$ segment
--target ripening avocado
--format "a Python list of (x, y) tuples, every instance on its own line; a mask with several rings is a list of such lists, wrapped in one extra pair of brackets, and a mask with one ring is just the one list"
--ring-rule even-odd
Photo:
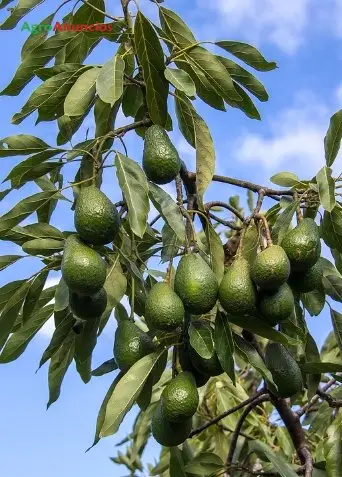
[(74, 217), (74, 221), (76, 230), (81, 239), (87, 243), (98, 245), (104, 245), (113, 242), (119, 230), (120, 224), (120, 220), (119, 215), (114, 205), (103, 192), (94, 186), (90, 186), (81, 190), (77, 198)]
[(318, 289), (322, 284), (323, 272), (323, 268), (321, 263), (318, 261), (310, 268), (304, 272), (295, 272), (291, 273), (289, 281), (290, 286), (296, 291), (302, 293), (307, 293), (314, 290)]
[(208, 313), (215, 305), (218, 297), (218, 281), (213, 271), (200, 255), (193, 254), (189, 254), (182, 257), (180, 261), (175, 275), (174, 288), (175, 292), (181, 299), (186, 310), (191, 313), (197, 315)]
[(62, 261), (61, 270), (63, 278), (70, 290), (79, 294), (89, 296), (98, 293), (104, 285), (106, 278), (106, 266), (100, 255), (94, 250), (85, 244), (75, 235), (70, 235), (65, 242), (64, 252)]
[(251, 276), (255, 284), (262, 289), (276, 289), (286, 282), (290, 274), (290, 262), (285, 252), (281, 246), (277, 245), (271, 245), (271, 246), (262, 251), (258, 254), (251, 267)]
[(179, 348), (179, 362), (183, 371), (190, 372), (194, 378), (196, 383), (196, 387), (199, 388), (203, 386), (207, 383), (211, 376), (198, 372), (192, 363), (189, 354), (189, 345), (185, 344)]
[(305, 218), (301, 220), (297, 226), (287, 233), (282, 242), (282, 246), (286, 253), (290, 261), (292, 271), (306, 271), (318, 261), (321, 253), (321, 246), (319, 230), (318, 226), (312, 218)]
[(278, 386), (278, 391), (274, 393), (279, 397), (286, 398), (290, 397), (303, 390), (303, 383), (301, 371), (295, 359), (283, 345), (279, 343), (268, 343), (265, 352), (265, 359), (266, 365), (272, 375), (274, 383)]
[(244, 258), (241, 257), (236, 259), (228, 269), (223, 278), (219, 290), (219, 301), (226, 312), (235, 315), (253, 314), (256, 309), (257, 293), (255, 285), (250, 276), (250, 267), (248, 261)]
[(142, 164), (146, 175), (149, 180), (157, 184), (165, 184), (170, 182), (175, 179), (179, 172), (181, 167), (181, 161), (176, 149), (170, 140), (165, 130), (161, 127), (157, 125), (153, 125), (148, 128), (145, 134), (144, 147)]
[(71, 292), (69, 296), (69, 302), (70, 308), (74, 315), (80, 318), (85, 320), (98, 318), (102, 315), (106, 308), (107, 304), (107, 293), (103, 287), (97, 294), (90, 296), (81, 296), (74, 292)]
[[(217, 376), (223, 373), (223, 369), (218, 358), (216, 351), (214, 349), (212, 356), (207, 359), (199, 355), (195, 349), (189, 346), (189, 353), (190, 359), (193, 365), (197, 370), (201, 374), (209, 376)], [(203, 333), (207, 336), (208, 329), (213, 336), (213, 331), (209, 323), (204, 320), (200, 320), (203, 324)], [(200, 327), (197, 331), (200, 336), (202, 330)], [(212, 340), (214, 343), (214, 339), (212, 335)]]
[(163, 416), (169, 421), (174, 422), (181, 422), (192, 417), (196, 412), (199, 402), (199, 395), (197, 389), (195, 380), (191, 373), (187, 372), (182, 372), (169, 382), (164, 389), (161, 396), (161, 407)]
[(114, 355), (115, 361), (120, 370), (125, 372), (139, 360), (154, 351), (154, 344), (150, 336), (139, 328), (131, 320), (125, 320), (119, 322), (115, 335), (114, 346)]
[(181, 444), (189, 437), (192, 427), (192, 420), (191, 418), (183, 420), (183, 422), (177, 423), (168, 421), (163, 415), (160, 403), (158, 403), (153, 415), (151, 424), (152, 434), (156, 441), (163, 446), (168, 447), (172, 447), (177, 446)]
[(294, 307), (294, 297), (290, 286), (285, 282), (278, 290), (262, 290), (259, 294), (259, 304), (258, 308), (262, 318), (272, 326), (280, 323), (288, 318), (292, 314)]
[(152, 287), (147, 298), (145, 308), (145, 318), (149, 329), (165, 331), (172, 330), (182, 325), (184, 318), (184, 307), (182, 301), (169, 285), (164, 282), (159, 282)]

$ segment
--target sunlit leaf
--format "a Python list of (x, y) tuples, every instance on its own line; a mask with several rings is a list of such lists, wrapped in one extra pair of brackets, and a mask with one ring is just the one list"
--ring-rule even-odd
[(329, 168), (333, 164), (338, 154), (340, 148), (342, 136), (342, 109), (337, 112), (331, 117), (330, 122), (329, 128), (326, 135), (324, 139), (325, 154), (326, 164)]
[(335, 182), (332, 176), (332, 170), (329, 168), (324, 166), (318, 173), (316, 176), (320, 200), (325, 210), (331, 212), (334, 208), (336, 204), (335, 195)]

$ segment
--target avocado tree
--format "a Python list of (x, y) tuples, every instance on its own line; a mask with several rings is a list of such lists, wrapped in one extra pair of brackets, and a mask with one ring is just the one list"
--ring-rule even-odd
[[(42, 80), (12, 121), (16, 125), (37, 112), (37, 122), (55, 121), (59, 132), (52, 146), (39, 137), (20, 133), (1, 139), (0, 158), (24, 156), (3, 179), (9, 186), (0, 193), (0, 200), (30, 183), (36, 192), (20, 201), (0, 219), (0, 238), (23, 249), (19, 254), (0, 256), (1, 271), (28, 255), (42, 264), (38, 273), (10, 282), (0, 288), (0, 363), (8, 363), (19, 357), (44, 323), (52, 317), (56, 328), (39, 364), (49, 363), (49, 405), (58, 399), (65, 374), (72, 362), (85, 384), (93, 377), (113, 372), (113, 381), (98, 413), (94, 443), (117, 432), (127, 412), (137, 403), (137, 417), (114, 462), (126, 466), (130, 475), (193, 476), (225, 476), (340, 477), (342, 473), (342, 315), (333, 309), (333, 301), (342, 303), (342, 205), (338, 191), (342, 178), (331, 171), (342, 139), (342, 109), (332, 116), (324, 141), (326, 162), (314, 177), (304, 179), (285, 171), (272, 176), (273, 187), (215, 174), (215, 149), (209, 128), (197, 111), (200, 101), (220, 111), (236, 107), (249, 118), (260, 119), (254, 100), (268, 101), (266, 89), (249, 69), (265, 73), (277, 68), (254, 47), (242, 42), (225, 40), (214, 43), (200, 41), (176, 13), (164, 7), (161, 0), (153, 1), (160, 22), (151, 22), (135, 1), (121, 0), (122, 12), (118, 18), (107, 12), (104, 0), (77, 0), (65, 2), (33, 29), (23, 46), (21, 64), (2, 95), (17, 96), (32, 79)], [(110, 319), (118, 322), (114, 339), (114, 356), (96, 369), (92, 369), (92, 354), (98, 338)], [(308, 328), (309, 318), (320, 314), (325, 304), (329, 305), (333, 329), (320, 352)], [(196, 153), (196, 170), (190, 171), (167, 134), (177, 128)], [(242, 197), (206, 202), (205, 193), (212, 183), (223, 183), (241, 190)], [(42, 0), (19, 1), (0, 28), (12, 29)], [(116, 52), (104, 65), (84, 63), (89, 54), (106, 40)], [(74, 218), (75, 230), (60, 230), (52, 225), (54, 210), (66, 206)], [(158, 463), (147, 467), (142, 462), (144, 449), (151, 436), (162, 446)], [(94, 136), (74, 145), (73, 136), (89, 116), (96, 123)], [(128, 157), (125, 138), (137, 134), (143, 142), (143, 157)], [(100, 190), (104, 179), (122, 192), (122, 199), (116, 204)], [(46, 27), (63, 8), (64, 19), (54, 31)], [(59, 285), (46, 288), (48, 275), (60, 270)], [(126, 125), (116, 128), (115, 121), (120, 110), (128, 120)], [(0, 9), (12, 4), (12, 0), (1, 0)], [(174, 186), (176, 200), (167, 192)]]

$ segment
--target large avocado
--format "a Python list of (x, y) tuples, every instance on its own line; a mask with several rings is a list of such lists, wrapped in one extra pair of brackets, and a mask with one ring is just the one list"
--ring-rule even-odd
[(157, 125), (153, 125), (146, 131), (144, 145), (142, 166), (148, 179), (157, 184), (165, 184), (170, 182), (175, 179), (179, 172), (181, 167), (181, 161), (176, 149), (170, 140), (165, 130), (161, 127)]
[(171, 422), (166, 419), (163, 414), (160, 403), (159, 402), (156, 408), (152, 417), (152, 422), (151, 426), (152, 430), (152, 434), (156, 441), (163, 446), (168, 447), (172, 447), (177, 446), (181, 444), (189, 437), (192, 427), (192, 418), (187, 419), (180, 423)]
[(314, 290), (318, 289), (322, 284), (323, 272), (323, 268), (321, 263), (318, 260), (313, 266), (306, 271), (302, 272), (295, 272), (291, 273), (289, 281), (290, 286), (296, 291), (302, 293), (307, 293)]
[(183, 323), (184, 315), (184, 307), (182, 301), (167, 283), (163, 282), (159, 282), (152, 287), (147, 298), (145, 308), (145, 318), (149, 329), (160, 330), (166, 330), (164, 331), (175, 329)]
[(261, 291), (259, 295), (259, 311), (263, 319), (268, 322), (272, 327), (287, 319), (292, 314), (294, 307), (294, 297), (290, 287), (287, 283), (285, 283), (275, 291), (265, 290)]
[(94, 250), (85, 244), (75, 235), (71, 235), (66, 239), (65, 244), (61, 268), (62, 275), (65, 282), (71, 291), (78, 293), (80, 295), (93, 295), (99, 292), (103, 286), (106, 279), (106, 266), (100, 255)]
[(251, 276), (256, 285), (257, 285), (262, 289), (276, 289), (286, 282), (290, 274), (290, 262), (285, 252), (281, 246), (277, 245), (272, 245), (258, 254), (251, 267)]
[(90, 296), (81, 296), (74, 292), (70, 292), (69, 301), (70, 309), (72, 310), (73, 314), (82, 319), (86, 320), (90, 319), (94, 319), (100, 317), (105, 310), (107, 305), (107, 293), (103, 287), (97, 294)]
[(282, 246), (286, 253), (290, 261), (292, 271), (306, 271), (318, 261), (321, 253), (321, 246), (319, 228), (313, 219), (309, 218), (303, 218), (295, 228), (288, 232), (282, 242)]
[(195, 413), (199, 403), (199, 396), (196, 385), (195, 379), (190, 372), (182, 372), (169, 382), (164, 389), (161, 396), (161, 407), (163, 416), (169, 421), (174, 422), (181, 422), (192, 417)]

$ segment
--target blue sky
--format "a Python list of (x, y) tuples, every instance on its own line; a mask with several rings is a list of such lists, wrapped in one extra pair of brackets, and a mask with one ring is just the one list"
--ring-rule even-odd
[[(198, 108), (210, 127), (217, 151), (216, 172), (267, 184), (269, 176), (281, 170), (294, 172), (304, 179), (311, 178), (324, 164), (323, 140), (331, 114), (341, 108), (342, 98), (342, 16), (342, 3), (338, 0), (325, 0), (323, 4), (314, 0), (207, 0), (169, 0), (164, 4), (181, 14), (200, 40), (234, 40), (246, 41), (260, 47), (267, 59), (277, 61), (279, 68), (273, 72), (257, 74), (270, 92), (270, 102), (258, 104), (262, 117), (262, 122), (250, 120), (237, 110), (229, 109), (227, 113), (212, 111), (205, 105), (199, 103)], [(48, 344), (53, 328), (49, 322), (29, 346), (26, 352), (17, 361), (0, 367), (2, 390), (0, 394), (1, 428), (0, 442), (2, 473), (5, 477), (64, 477), (125, 476), (125, 470), (114, 466), (107, 457), (116, 453), (114, 445), (129, 430), (134, 414), (133, 410), (116, 436), (103, 440), (88, 454), (83, 453), (92, 441), (97, 413), (105, 393), (113, 378), (112, 374), (94, 379), (87, 385), (83, 384), (73, 368), (67, 374), (60, 399), (45, 412), (48, 395), (47, 384), (47, 366), (35, 374), (41, 354)], [(21, 107), (32, 89), (33, 81), (19, 97), (0, 97), (1, 137), (19, 133), (35, 134), (53, 145), (57, 128), (51, 123), (42, 123), (35, 128), (33, 115), (18, 126), (10, 125), (10, 119)], [(1, 89), (10, 81), (19, 62), (21, 46), (27, 36), (27, 32), (21, 32), (22, 21), (13, 31), (0, 31)], [(38, 269), (38, 260), (28, 259), (24, 264), (18, 263), (0, 275), (0, 285), (17, 278), (29, 276)], [(114, 326), (113, 320), (101, 337), (94, 356), (94, 366), (111, 357)], [(322, 344), (331, 327), (329, 313), (325, 310), (318, 318), (308, 318), (309, 326), (318, 344)], [(181, 155), (190, 169), (194, 169), (194, 152), (176, 130), (171, 135)], [(52, 223), (64, 231), (73, 228), (72, 214), (66, 203), (53, 216)], [(206, 200), (226, 199), (238, 191), (232, 187), (215, 184), (207, 191)], [(17, 193), (10, 194), (0, 204), (0, 214), (9, 210), (18, 199), (34, 193), (32, 186), (25, 186)], [(121, 199), (113, 170), (109, 168), (104, 183), (104, 191), (114, 200)], [(38, 23), (56, 7), (56, 2), (48, 0), (26, 19), (31, 23)], [(99, 63), (109, 59), (114, 52), (114, 44), (104, 43), (87, 61)], [(130, 158), (141, 161), (142, 141), (132, 134), (126, 137)], [(14, 158), (1, 160), (1, 175), (2, 179), (18, 160)], [(138, 2), (145, 13), (155, 18), (156, 7), (148, 0)], [(93, 129), (90, 116), (77, 135), (75, 142), (84, 138), (86, 128)], [(158, 456), (158, 446), (152, 442), (148, 449), (147, 462)], [(18, 252), (15, 246), (1, 242), (1, 254)], [(341, 154), (334, 166), (335, 172), (341, 172)], [(118, 3), (109, 1), (113, 14), (120, 14), (115, 9)], [(125, 124), (127, 120), (120, 113), (117, 125)], [(68, 166), (68, 177), (73, 178), (74, 169)], [(166, 188), (174, 195), (173, 187)], [(58, 278), (51, 275), (51, 283)]]

